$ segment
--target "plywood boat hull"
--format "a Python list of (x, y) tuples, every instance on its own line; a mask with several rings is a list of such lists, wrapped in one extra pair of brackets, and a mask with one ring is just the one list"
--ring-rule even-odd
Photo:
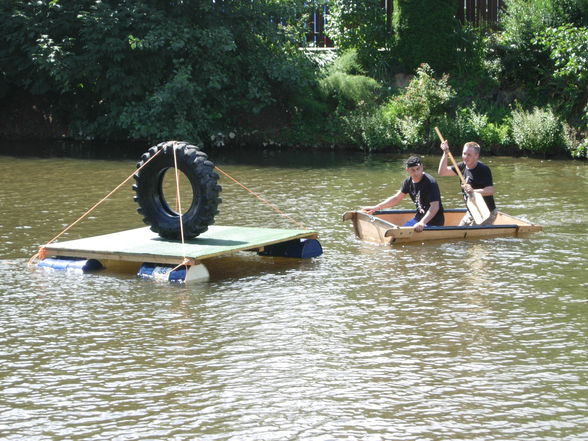
[(352, 221), (355, 234), (358, 239), (379, 244), (388, 244), (412, 242), (419, 242), (433, 240), (445, 240), (508, 236), (516, 236), (541, 231), (542, 227), (500, 212), (494, 224), (486, 226), (458, 226), (460, 220), (465, 213), (466, 209), (453, 209), (445, 211), (445, 226), (439, 227), (426, 227), (423, 232), (415, 232), (414, 227), (402, 227), (404, 223), (414, 217), (414, 211), (406, 210), (397, 210), (379, 211), (372, 215), (359, 211), (352, 211), (344, 214), (343, 219)]

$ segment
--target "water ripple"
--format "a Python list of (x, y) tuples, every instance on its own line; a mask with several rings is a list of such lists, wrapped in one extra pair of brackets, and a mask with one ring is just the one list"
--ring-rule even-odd
[[(82, 203), (103, 193), (95, 188), (80, 202), (74, 189), (91, 176), (105, 178), (105, 167), (115, 169), (109, 179), (115, 182), (129, 164), (80, 162), (35, 162), (34, 169), (58, 167), (72, 181), (56, 185), (53, 203), (31, 184), (15, 178), (2, 193), (0, 261), (0, 354), (2, 361), (0, 408), (0, 437), (7, 440), (256, 440), (435, 440), (444, 439), (493, 440), (579, 440), (588, 437), (588, 367), (588, 300), (585, 296), (588, 237), (583, 229), (588, 217), (585, 206), (578, 205), (569, 219), (568, 203), (583, 198), (584, 189), (566, 199), (549, 195), (549, 187), (562, 188), (548, 180), (543, 163), (537, 178), (527, 174), (516, 195), (502, 194), (501, 207), (544, 224), (545, 232), (526, 238), (506, 238), (386, 247), (357, 242), (349, 225), (340, 221), (342, 212), (387, 196), (402, 176), (400, 159), (388, 158), (321, 168), (238, 166), (223, 167), (299, 219), (319, 230), (325, 254), (309, 262), (262, 258), (246, 253), (210, 262), (212, 282), (183, 287), (158, 284), (114, 274), (75, 275), (26, 269), (26, 261), (41, 241), (52, 236), (51, 227), (67, 223)], [(263, 207), (244, 220), (252, 201), (228, 186), (222, 193), (232, 208), (223, 208), (218, 224), (244, 223), (283, 227), (289, 223)], [(102, 228), (128, 228), (125, 212), (135, 209), (127, 196), (110, 204), (120, 213), (106, 226), (99, 215), (77, 235), (93, 234)], [(3, 202), (22, 203), (25, 217), (11, 218)], [(493, 159), (498, 177), (514, 166), (508, 159)], [(441, 181), (449, 203), (456, 182)], [(19, 185), (29, 193), (29, 199), (16, 194)], [(33, 166), (23, 159), (19, 165), (24, 172)], [(547, 186), (542, 195), (535, 195), (538, 184)], [(37, 216), (41, 199), (43, 216)]]

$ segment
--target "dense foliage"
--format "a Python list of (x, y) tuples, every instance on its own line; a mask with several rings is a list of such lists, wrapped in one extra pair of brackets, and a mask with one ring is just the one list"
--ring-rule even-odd
[(106, 0), (54, 0), (46, 2), (22, 1), (2, 2), (0, 9), (0, 25), (3, 30), (0, 48), (1, 72), (0, 93), (6, 96), (12, 88), (22, 88), (34, 95), (53, 94), (59, 96), (60, 110), (68, 120), (74, 137), (126, 137), (134, 139), (158, 139), (181, 138), (196, 142), (216, 131), (229, 131), (242, 114), (256, 114), (279, 99), (287, 107), (292, 98), (309, 86), (312, 69), (299, 50), (294, 27), (288, 24), (295, 21), (296, 1), (281, 1), (132, 0), (122, 2)]
[[(338, 51), (303, 51), (311, 3), (303, 0), (65, 0), (14, 0), (0, 4), (0, 109), (18, 122), (18, 104), (41, 113), (45, 121), (56, 122), (53, 135), (79, 139), (117, 139), (158, 141), (164, 139), (179, 139), (221, 146), (226, 143), (360, 148), (366, 150), (429, 150), (438, 147), (433, 128), (437, 124), (454, 145), (477, 139), (487, 153), (560, 155), (585, 158), (588, 150), (588, 0), (506, 0), (497, 28), (477, 27), (457, 22), (455, 0), (393, 0), (394, 14), (389, 22), (379, 0), (327, 0), (330, 12), (326, 30)], [(0, 117), (0, 138), (6, 124)]]
[[(404, 71), (418, 63), (428, 63), (416, 68), (412, 81), (405, 87), (393, 90), (393, 96), (342, 117), (351, 142), (367, 150), (385, 149), (392, 145), (396, 149), (429, 149), (436, 141), (431, 126), (440, 125), (454, 145), (475, 139), (483, 145), (486, 152), (555, 155), (566, 153), (574, 157), (586, 157), (588, 128), (588, 27), (588, 0), (509, 0), (501, 15), (498, 29), (480, 28), (464, 25), (457, 28), (453, 15), (455, 2), (395, 2), (394, 38), (387, 53), (390, 63), (404, 65)], [(381, 65), (381, 59), (374, 57), (371, 65), (365, 65), (366, 72), (374, 72), (374, 66)], [(384, 79), (383, 86), (395, 84)]]
[(455, 17), (456, 5), (455, 0), (395, 0), (394, 4), (395, 8), (394, 27), (395, 32), (394, 53), (401, 61), (406, 71), (412, 71), (421, 64), (427, 62), (435, 71), (448, 72), (453, 69), (456, 61), (456, 50), (458, 46), (457, 31), (459, 24)]
[(341, 50), (356, 49), (359, 59), (367, 63), (378, 56), (378, 50), (389, 45), (384, 12), (380, 0), (330, 0), (329, 5), (329, 19), (326, 24), (327, 32)]

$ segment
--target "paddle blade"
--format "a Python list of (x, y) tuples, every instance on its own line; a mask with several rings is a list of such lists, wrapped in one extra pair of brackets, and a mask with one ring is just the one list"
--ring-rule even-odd
[(490, 212), (485, 201), (483, 197), (480, 193), (473, 192), (473, 193), (466, 195), (466, 203), (467, 207), (473, 218), (476, 224), (482, 224), (485, 220), (489, 218)]

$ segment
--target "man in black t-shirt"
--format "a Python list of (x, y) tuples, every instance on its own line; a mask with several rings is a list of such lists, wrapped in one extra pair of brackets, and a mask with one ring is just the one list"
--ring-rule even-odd
[(442, 226), (444, 223), (444, 215), (439, 188), (435, 179), (430, 175), (425, 172), (420, 158), (412, 155), (406, 162), (406, 170), (409, 175), (404, 181), (400, 189), (392, 196), (377, 205), (370, 207), (364, 207), (362, 210), (370, 214), (381, 209), (391, 207), (398, 204), (408, 193), (416, 206), (416, 212), (414, 218), (405, 223), (404, 226), (414, 226), (416, 232), (421, 232), (425, 226)]
[[(462, 157), (462, 162), (458, 163), (457, 165), (463, 176), (466, 183), (462, 185), (462, 190), (468, 194), (475, 192), (480, 193), (483, 197), (490, 212), (490, 216), (481, 225), (492, 225), (497, 216), (497, 210), (493, 196), (494, 190), (492, 174), (490, 168), (479, 160), (480, 152), (480, 146), (474, 142), (468, 142), (463, 146)], [(440, 144), (443, 152), (439, 165), (438, 172), (439, 176), (457, 176), (454, 166), (447, 167), (448, 156), (447, 152), (449, 148), (448, 142), (445, 141)], [(459, 225), (475, 225), (474, 221), (469, 211), (462, 219)]]

